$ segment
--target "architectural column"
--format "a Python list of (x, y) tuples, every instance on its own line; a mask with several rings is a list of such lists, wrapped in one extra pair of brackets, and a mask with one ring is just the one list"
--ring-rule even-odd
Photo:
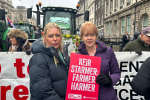
[(127, 7), (127, 0), (124, 0), (124, 7)]

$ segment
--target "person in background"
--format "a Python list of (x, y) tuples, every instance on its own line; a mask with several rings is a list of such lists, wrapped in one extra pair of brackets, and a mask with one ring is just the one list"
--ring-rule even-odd
[[(100, 73), (97, 77), (95, 82), (99, 84), (99, 89), (98, 100), (118, 100), (116, 93), (113, 87), (120, 79), (120, 76), (121, 72), (120, 72), (117, 60), (113, 51), (111, 48), (106, 46), (103, 42), (96, 40), (98, 35), (98, 31), (96, 26), (91, 22), (86, 22), (81, 26), (80, 33), (81, 36), (80, 36), (83, 41), (84, 42), (79, 45), (77, 54), (81, 54), (85, 55), (101, 57), (101, 64)], [(75, 51), (73, 51), (70, 53), (75, 53)]]
[(134, 37), (129, 40), (132, 41), (136, 40), (141, 33), (140, 31), (137, 31), (134, 33)]
[(29, 62), (29, 66), (30, 86), (31, 100), (65, 100), (67, 84), (68, 75), (68, 71), (69, 67), (70, 59), (68, 55), (68, 52), (63, 55), (63, 50), (62, 35), (60, 27), (55, 23), (49, 23), (45, 26), (44, 31), (43, 38), (41, 39), (39, 39), (34, 42), (33, 43), (31, 47), (31, 51), (34, 55), (31, 58)]
[(8, 40), (12, 43), (11, 44), (9, 48), (9, 52), (10, 52), (25, 51), (30, 49), (31, 44), (28, 42), (28, 34), (23, 31), (22, 31), (18, 29), (11, 29), (13, 30), (9, 30), (11, 31), (7, 34), (10, 39)]
[(124, 34), (122, 38), (123, 43), (122, 47), (124, 47), (130, 40), (129, 33), (127, 32), (125, 32), (125, 36)]
[(131, 41), (127, 44), (126, 45), (123, 49), (123, 51), (133, 51), (137, 50), (144, 51), (150, 51), (150, 27), (148, 27), (144, 28), (141, 32), (141, 33), (136, 40), (132, 41)]
[(97, 36), (97, 40), (105, 42), (104, 41), (104, 40), (103, 36), (99, 36), (101, 35)]
[(150, 100), (150, 57), (148, 58), (147, 58), (141, 66), (138, 72), (134, 78), (133, 79), (130, 85), (131, 85), (132, 89), (139, 95), (141, 95), (145, 97), (145, 100)]

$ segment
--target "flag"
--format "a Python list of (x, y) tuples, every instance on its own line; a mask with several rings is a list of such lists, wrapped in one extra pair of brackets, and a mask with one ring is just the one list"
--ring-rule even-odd
[(15, 26), (9, 18), (7, 17), (8, 24), (14, 28), (17, 28)]

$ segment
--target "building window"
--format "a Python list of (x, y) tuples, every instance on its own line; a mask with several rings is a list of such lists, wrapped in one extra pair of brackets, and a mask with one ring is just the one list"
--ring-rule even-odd
[[(113, 0), (111, 0), (110, 8), (110, 12), (112, 12), (113, 10)], [(110, 13), (110, 14), (111, 14), (112, 13)]]
[(96, 3), (95, 10), (97, 10), (97, 5)]
[(92, 15), (93, 13), (93, 6), (92, 8)]
[(101, 4), (100, 6), (100, 0), (98, 5), (99, 7), (97, 8), (100, 8)]
[(118, 0), (115, 0), (115, 7), (117, 10), (118, 6)]
[(100, 5), (103, 5), (103, 0), (102, 0), (102, 4)]
[(110, 22), (110, 35), (112, 35), (112, 22)]
[(120, 5), (123, 6), (124, 4), (124, 0), (121, 0), (120, 4), (121, 3)]
[(131, 4), (131, 0), (127, 0), (127, 6)]
[(115, 21), (115, 34), (117, 35), (118, 28), (117, 25), (117, 21)]
[(99, 18), (98, 22), (99, 20), (98, 25), (100, 25), (100, 16)]
[(109, 7), (107, 2), (106, 8), (106, 12), (108, 15), (108, 9)]
[(127, 17), (127, 30), (130, 34), (131, 30), (131, 16)]
[(107, 34), (109, 37), (109, 22), (105, 25), (107, 25)]
[(149, 19), (148, 15), (145, 15), (143, 19), (143, 23), (142, 28), (148, 27)]
[(103, 25), (103, 14), (101, 17), (101, 25)]
[(121, 33), (124, 34), (125, 32), (125, 18), (122, 18), (121, 21)]

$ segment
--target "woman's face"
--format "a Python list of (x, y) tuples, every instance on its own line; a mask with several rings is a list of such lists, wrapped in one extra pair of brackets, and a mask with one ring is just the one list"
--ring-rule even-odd
[(84, 42), (87, 47), (91, 47), (95, 46), (95, 43), (97, 38), (96, 34), (95, 34), (93, 29), (91, 27), (87, 27), (89, 28), (86, 28), (84, 32), (82, 37), (81, 38)]
[(11, 44), (15, 46), (18, 44), (16, 38), (15, 37), (11, 37), (9, 41), (11, 41)]
[(55, 28), (51, 28), (47, 31), (49, 32), (45, 35), (47, 36), (43, 36), (44, 40), (45, 43), (46, 41), (46, 46), (49, 47), (55, 46), (53, 47), (56, 49), (58, 49), (60, 47), (62, 38), (61, 33), (60, 34), (59, 29)]

